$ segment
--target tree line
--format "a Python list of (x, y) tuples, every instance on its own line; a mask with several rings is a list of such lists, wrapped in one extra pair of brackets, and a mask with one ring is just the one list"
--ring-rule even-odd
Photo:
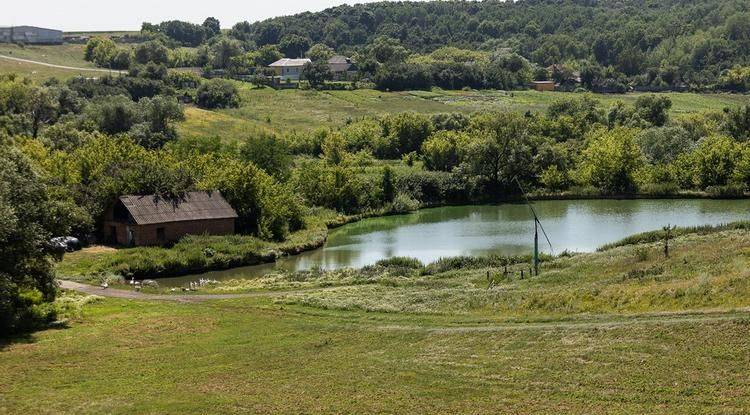
[[(271, 75), (265, 66), (282, 57), (309, 57), (315, 61), (335, 53), (353, 57), (360, 79), (372, 81), (381, 90), (421, 89), (436, 86), (448, 89), (474, 88), (525, 89), (531, 80), (554, 80), (564, 88), (616, 93), (633, 88), (648, 91), (679, 90), (719, 90), (747, 92), (750, 87), (750, 11), (734, 0), (703, 0), (696, 2), (627, 0), (616, 2), (538, 0), (514, 2), (386, 2), (334, 7), (318, 13), (307, 13), (270, 19), (254, 23), (240, 22), (222, 33), (217, 19), (209, 18), (201, 25), (177, 21), (142, 24), (140, 45), (120, 47), (109, 39), (92, 38), (86, 48), (86, 58), (101, 66), (123, 69), (152, 62), (175, 67), (199, 66), (207, 72), (221, 70), (230, 75)], [(326, 72), (312, 66), (307, 71), (313, 81), (326, 79)]]

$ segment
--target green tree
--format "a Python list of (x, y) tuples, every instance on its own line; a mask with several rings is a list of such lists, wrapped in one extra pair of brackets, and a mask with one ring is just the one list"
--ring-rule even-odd
[(303, 66), (301, 77), (309, 82), (311, 87), (318, 88), (324, 85), (326, 80), (331, 80), (333, 76), (327, 63), (327, 62), (318, 61), (316, 62), (308, 62)]
[(741, 153), (739, 144), (729, 137), (724, 135), (712, 135), (701, 140), (693, 152), (690, 159), (693, 171), (695, 172), (695, 183), (700, 187), (704, 189), (709, 186), (722, 186), (728, 184), (738, 162)]
[(306, 52), (305, 56), (315, 62), (321, 61), (326, 62), (334, 55), (334, 51), (326, 45), (321, 43), (316, 43)]
[(243, 143), (240, 148), (240, 153), (243, 160), (251, 162), (265, 171), (277, 179), (283, 181), (287, 178), (291, 170), (292, 160), (288, 144), (283, 140), (273, 134), (262, 133), (256, 136), (248, 137)]
[(390, 137), (396, 144), (396, 153), (392, 156), (399, 156), (407, 153), (419, 151), (424, 141), (431, 135), (433, 128), (430, 119), (425, 115), (414, 113), (402, 113), (388, 115), (381, 120), (383, 136)]
[(218, 39), (214, 39), (214, 41), (210, 48), (211, 64), (214, 68), (228, 68), (232, 58), (240, 55), (244, 52), (240, 41), (224, 36), (223, 36)]
[(169, 63), (169, 51), (160, 41), (148, 41), (137, 45), (134, 51), (134, 58), (137, 63), (144, 64), (151, 62), (158, 64), (163, 64), (165, 65)]
[(511, 113), (500, 113), (498, 114), (489, 114), (474, 120), (474, 127), (470, 133), (473, 137), (467, 148), (466, 158), (470, 172), (489, 181), (492, 186), (508, 189), (514, 188), (513, 179), (517, 177), (521, 181), (531, 180), (533, 169), (534, 138), (527, 122), (522, 115)]
[(422, 151), (425, 167), (430, 170), (450, 171), (457, 166), (463, 161), (463, 154), (470, 141), (469, 136), (465, 133), (450, 131), (438, 131), (428, 138), (422, 145)]
[(327, 164), (334, 165), (339, 165), (344, 161), (346, 154), (346, 141), (340, 133), (336, 132), (328, 132), (328, 133), (322, 143), (322, 148), (323, 158)]
[(240, 100), (238, 91), (234, 84), (228, 81), (216, 78), (202, 83), (198, 88), (196, 94), (196, 103), (199, 107), (208, 109), (223, 108), (235, 108), (239, 106)]
[(750, 140), (750, 105), (745, 105), (734, 108), (729, 108), (724, 110), (723, 130), (737, 141), (746, 141)]
[(635, 109), (642, 119), (658, 127), (665, 125), (667, 123), (669, 116), (669, 111), (672, 106), (671, 100), (668, 96), (651, 94), (649, 95), (641, 96), (636, 100)]
[(53, 234), (56, 220), (47, 190), (27, 159), (11, 146), (5, 144), (0, 147), (0, 333), (7, 334), (32, 329), (55, 318), (53, 314), (43, 304), (54, 299), (56, 291), (53, 268), (47, 250), (47, 242)]
[(587, 140), (587, 144), (581, 155), (581, 159), (578, 168), (579, 180), (584, 184), (596, 187), (606, 192), (631, 192), (636, 190), (635, 172), (643, 163), (643, 156), (636, 142), (636, 130), (621, 127), (610, 130), (599, 129), (591, 133)]
[(385, 203), (389, 203), (393, 201), (395, 197), (395, 188), (394, 184), (393, 171), (390, 166), (385, 166), (383, 170), (382, 182), (383, 198)]
[(310, 49), (311, 43), (309, 38), (300, 36), (295, 34), (288, 34), (282, 38), (278, 45), (279, 49), (286, 57), (293, 58), (298, 58), (302, 57), (304, 53)]
[(258, 66), (265, 67), (276, 61), (284, 57), (276, 45), (266, 45), (261, 47), (257, 50), (255, 59)]
[(206, 34), (208, 38), (221, 34), (221, 29), (219, 20), (213, 17), (209, 17), (204, 20), (202, 26), (204, 27)]

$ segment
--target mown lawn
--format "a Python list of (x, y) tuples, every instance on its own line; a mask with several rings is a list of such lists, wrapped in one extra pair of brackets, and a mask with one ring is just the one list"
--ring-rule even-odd
[[(554, 413), (744, 413), (750, 405), (750, 293), (750, 235), (743, 231), (726, 232), (678, 237), (669, 261), (660, 256), (658, 243), (624, 247), (545, 263), (545, 273), (533, 279), (500, 281), (496, 288), (486, 289), (486, 269), (450, 271), (418, 278), (393, 270), (379, 281), (353, 281), (346, 295), (329, 288), (281, 297), (181, 303), (105, 299), (88, 305), (62, 329), (50, 329), (0, 345), (0, 413)], [(421, 297), (426, 307), (412, 309), (401, 301), (407, 296)], [(446, 292), (440, 284), (461, 285), (462, 294)], [(368, 302), (382, 308), (362, 306)]]
[[(575, 93), (523, 91), (447, 91), (439, 90), (427, 91), (383, 92), (367, 89), (351, 91), (321, 91), (257, 89), (241, 83), (237, 83), (241, 90), (242, 104), (240, 108), (216, 111), (207, 111), (191, 108), (186, 111), (186, 120), (179, 125), (180, 136), (193, 139), (218, 136), (227, 142), (262, 131), (271, 131), (284, 134), (294, 131), (308, 131), (320, 128), (337, 127), (349, 120), (354, 120), (364, 117), (411, 111), (426, 114), (456, 112), (471, 113), (496, 110), (529, 111), (545, 111), (550, 104), (556, 100), (580, 95)], [(750, 102), (750, 98), (744, 95), (677, 93), (668, 93), (673, 102), (672, 115), (708, 110), (717, 110)], [(618, 100), (632, 104), (641, 94), (634, 93), (622, 95), (595, 94), (605, 108)]]

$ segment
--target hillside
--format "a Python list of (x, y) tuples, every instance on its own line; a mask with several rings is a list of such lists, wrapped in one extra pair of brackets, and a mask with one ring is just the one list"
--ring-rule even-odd
[(664, 260), (660, 244), (621, 247), (604, 252), (563, 258), (544, 264), (544, 274), (531, 279), (501, 279), (489, 290), (485, 274), (501, 275), (502, 268), (449, 269), (421, 276), (399, 265), (368, 271), (279, 275), (214, 289), (219, 293), (253, 288), (260, 296), (233, 300), (182, 302), (106, 299), (68, 294), (59, 299), (71, 319), (63, 329), (44, 331), (0, 344), (0, 406), (10, 412), (143, 413), (250, 413), (432, 412), (437, 413), (742, 413), (750, 404), (748, 377), (748, 275), (750, 239), (744, 230), (678, 237), (674, 242), (671, 259)]
[(237, 24), (232, 31), (233, 36), (250, 40), (258, 45), (283, 43), (286, 36), (298, 35), (309, 38), (312, 43), (324, 43), (342, 53), (362, 52), (379, 37), (394, 38), (412, 52), (428, 53), (446, 45), (469, 49), (492, 51), (505, 47), (542, 66), (580, 60), (595, 62), (604, 67), (610, 66), (625, 76), (647, 75), (652, 71), (666, 75), (671, 70), (687, 81), (701, 82), (702, 78), (717, 76), (722, 69), (749, 63), (750, 27), (747, 5), (732, 0), (670, 1), (644, 0), (597, 1), (593, 0), (535, 0), (512, 2), (495, 1), (473, 2), (448, 1), (414, 2), (384, 2), (331, 8), (318, 13), (308, 13), (276, 18), (252, 24)]

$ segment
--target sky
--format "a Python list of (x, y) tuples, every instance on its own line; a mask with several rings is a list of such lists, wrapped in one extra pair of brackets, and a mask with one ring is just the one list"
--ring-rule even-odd
[(372, 2), (377, 0), (238, 0), (130, 0), (121, 1), (59, 0), (39, 0), (33, 1), (2, 0), (3, 4), (0, 8), (0, 26), (28, 25), (72, 31), (139, 30), (142, 22), (158, 23), (167, 20), (183, 20), (201, 24), (208, 15), (218, 18), (223, 28), (229, 28), (237, 22), (246, 20), (251, 22), (277, 16), (293, 14), (305, 11), (319, 11), (336, 5)]

